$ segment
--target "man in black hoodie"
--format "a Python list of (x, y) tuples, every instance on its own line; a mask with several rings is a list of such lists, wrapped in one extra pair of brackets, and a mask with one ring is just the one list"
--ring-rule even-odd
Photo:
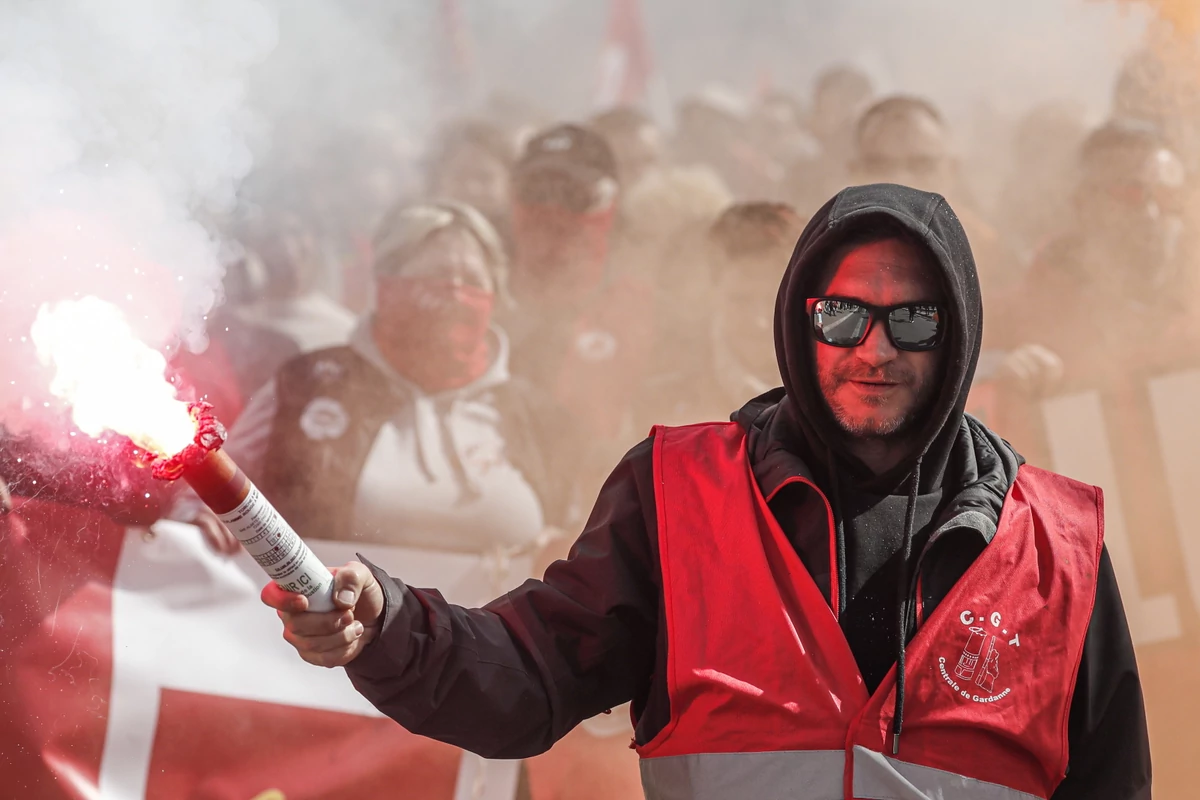
[[(817, 213), (799, 240), (777, 297), (774, 340), (784, 386), (747, 403), (731, 424), (657, 430), (616, 466), (569, 558), (483, 609), (462, 609), (355, 561), (337, 572), (339, 612), (304, 615), (305, 600), (268, 585), (263, 600), (280, 611), (288, 639), (310, 663), (345, 667), (358, 691), (407, 729), (495, 758), (523, 758), (542, 752), (583, 720), (632, 699), (645, 788), (652, 798), (831, 797), (848, 797), (1149, 798), (1150, 758), (1139, 676), (1112, 566), (1101, 546), (1102, 509), (1096, 490), (1026, 466), (1008, 444), (963, 412), (981, 346), (982, 306), (974, 261), (959, 219), (940, 196), (889, 184), (846, 189)], [(679, 508), (681, 496), (695, 497), (699, 511)]]

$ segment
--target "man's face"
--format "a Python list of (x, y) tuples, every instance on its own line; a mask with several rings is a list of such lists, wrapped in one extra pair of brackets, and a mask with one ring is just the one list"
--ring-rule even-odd
[(950, 145), (946, 131), (940, 122), (921, 109), (914, 108), (880, 115), (866, 121), (862, 130), (857, 158), (851, 166), (855, 181), (862, 183), (895, 183), (929, 191), (946, 192), (952, 190), (955, 177), (955, 163), (950, 154)]
[[(876, 320), (862, 344), (851, 348), (839, 348), (814, 341), (816, 374), (823, 397), (840, 426), (851, 435), (867, 438), (895, 438), (908, 434), (933, 401), (945, 347), (923, 352), (900, 351), (891, 343), (884, 320)], [(896, 238), (856, 247), (842, 257), (821, 296), (847, 298), (882, 307), (911, 303), (943, 303), (945, 293), (927, 256), (911, 244)]]

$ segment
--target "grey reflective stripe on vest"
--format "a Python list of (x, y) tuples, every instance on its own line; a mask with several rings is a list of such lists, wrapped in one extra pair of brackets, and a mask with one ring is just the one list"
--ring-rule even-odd
[(837, 751), (806, 751), (705, 754), (649, 758), (641, 760), (641, 774), (646, 800), (842, 800), (844, 791), (845, 752)]
[[(844, 751), (786, 751), (782, 752), (701, 754), (642, 759), (641, 775), (646, 800), (844, 800)], [(860, 747), (854, 747), (854, 797), (868, 800), (1040, 800), (1036, 796), (997, 784), (981, 781), (950, 772), (900, 761)]]
[(855, 746), (854, 751), (854, 796), (866, 800), (956, 800), (963, 797), (972, 800), (1038, 800), (1037, 796), (1018, 791), (1001, 785), (968, 778), (958, 774), (929, 767), (912, 764), (887, 757), (880, 753)]

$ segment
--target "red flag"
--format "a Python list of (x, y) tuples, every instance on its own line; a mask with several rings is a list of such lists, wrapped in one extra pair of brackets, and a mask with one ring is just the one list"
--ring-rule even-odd
[(595, 102), (597, 109), (603, 109), (618, 105), (640, 105), (647, 100), (653, 72), (653, 62), (641, 10), (640, 0), (612, 0), (607, 34), (600, 58), (600, 73)]
[[(407, 796), (440, 800), (513, 798), (517, 791), (514, 762), (486, 762), (445, 745), (413, 735), (375, 711), (358, 695), (340, 670), (323, 670), (304, 664), (281, 638), (279, 620), (256, 599), (264, 577), (245, 553), (229, 559), (208, 551), (197, 530), (175, 523), (159, 523), (155, 535), (116, 524), (99, 513), (46, 500), (16, 498), (10, 513), (0, 513), (0, 762), (4, 797), (64, 799), (331, 800), (335, 798)], [(526, 766), (534, 800), (561, 796), (565, 785), (584, 784), (571, 795), (582, 800), (610, 800), (632, 796), (638, 789), (636, 756), (626, 746), (631, 727), (623, 735), (595, 737), (581, 729)], [(409, 548), (309, 541), (327, 563), (345, 563), (356, 548), (470, 604), (519, 582), (532, 568), (531, 559), (521, 558), (502, 564), (463, 554), (430, 552), (427, 560)]]

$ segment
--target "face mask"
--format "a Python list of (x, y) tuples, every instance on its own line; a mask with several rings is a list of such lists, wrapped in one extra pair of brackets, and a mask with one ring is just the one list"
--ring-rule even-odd
[(580, 213), (549, 206), (527, 206), (519, 204), (514, 206), (513, 229), (516, 256), (512, 278), (517, 296), (543, 296), (549, 293), (565, 295), (569, 298), (585, 295), (601, 285), (609, 252), (609, 237), (614, 221), (614, 209)]
[(487, 370), (489, 359), (487, 335), (494, 303), (494, 294), (477, 287), (459, 285), (441, 278), (396, 276), (379, 280), (377, 288), (378, 301), (375, 322), (375, 335), (380, 348), (386, 358), (399, 373), (429, 393), (460, 388), (479, 378)]

